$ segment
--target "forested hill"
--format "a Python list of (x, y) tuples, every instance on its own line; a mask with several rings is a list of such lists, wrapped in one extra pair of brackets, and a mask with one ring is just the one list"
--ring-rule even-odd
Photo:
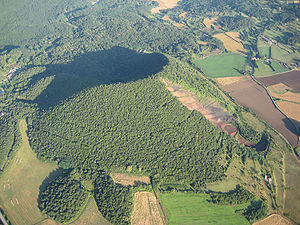
[[(100, 85), (81, 92), (73, 97), (46, 111), (36, 112), (29, 122), (29, 133), (30, 143), (40, 159), (44, 160), (59, 161), (65, 158), (69, 158), (73, 161), (77, 170), (89, 177), (97, 176), (98, 171), (110, 171), (114, 168), (125, 169), (129, 166), (142, 169), (145, 173), (157, 177), (161, 180), (167, 179), (191, 184), (196, 190), (206, 183), (218, 180), (223, 176), (233, 155), (246, 153), (246, 149), (240, 146), (234, 138), (222, 132), (203, 117), (199, 112), (191, 111), (181, 105), (166, 89), (157, 75), (127, 83), (118, 83), (106, 85)], [(183, 76), (187, 75), (197, 77), (200, 83), (205, 83), (209, 92), (217, 91), (193, 69), (189, 65), (170, 58), (169, 63), (158, 75), (172, 77), (172, 68), (178, 68)]]

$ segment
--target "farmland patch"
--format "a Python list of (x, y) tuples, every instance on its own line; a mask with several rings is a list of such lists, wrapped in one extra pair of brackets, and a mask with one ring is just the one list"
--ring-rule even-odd
[(203, 22), (204, 24), (207, 28), (211, 28), (212, 24), (214, 27), (214, 23), (217, 22), (217, 18), (205, 18)]
[(164, 225), (163, 219), (159, 207), (157, 200), (154, 194), (149, 192), (136, 192), (134, 196), (134, 205), (132, 214), (131, 219), (131, 224), (134, 225)]
[(165, 193), (160, 195), (160, 198), (163, 204), (166, 209), (168, 220), (168, 224), (172, 225), (177, 224), (190, 224), (188, 225), (209, 224), (235, 225), (237, 224), (241, 225), (249, 223), (244, 217), (235, 213), (235, 211), (239, 209), (246, 208), (248, 204), (243, 204), (235, 206), (220, 205), (216, 205), (208, 202), (210, 199), (209, 195), (205, 194), (179, 193)]
[(222, 88), (232, 96), (237, 102), (239, 104), (251, 109), (254, 112), (268, 123), (285, 137), (291, 145), (295, 147), (297, 144), (298, 138), (295, 134), (296, 132), (293, 124), (289, 121), (276, 109), (271, 100), (264, 89), (252, 80), (247, 80), (245, 81), (237, 82), (233, 84), (223, 86)]
[(244, 74), (246, 68), (247, 62), (245, 57), (239, 54), (231, 53), (226, 53), (228, 54), (217, 55), (211, 56), (207, 58), (203, 59), (198, 59), (196, 58), (192, 59), (192, 63), (197, 67), (200, 68), (203, 73), (207, 76), (211, 78), (226, 77), (240, 76)]
[(236, 53), (240, 53), (245, 54), (246, 51), (243, 46), (240, 39), (239, 38), (239, 32), (229, 32), (225, 33), (221, 33), (214, 35), (214, 37), (222, 41), (224, 45), (225, 48), (229, 51)]
[(0, 193), (1, 205), (12, 224), (25, 225), (34, 224), (46, 218), (40, 211), (38, 207), (38, 202), (39, 188), (43, 181), (49, 174), (52, 171), (57, 167), (52, 164), (42, 162), (37, 159), (35, 154), (29, 146), (28, 139), (26, 132), (27, 128), (25, 120), (21, 120), (19, 125), (23, 142), (21, 147), (11, 161), (6, 171), (3, 175), (0, 182), (1, 191)]
[(219, 85), (220, 84), (222, 86), (231, 84), (245, 80), (249, 79), (249, 76), (241, 76), (239, 77), (229, 77), (215, 78), (215, 79)]
[(273, 214), (271, 215), (266, 218), (261, 220), (254, 223), (252, 224), (255, 225), (275, 225), (273, 224), (280, 225), (293, 225), (293, 223), (289, 221), (289, 220), (282, 216), (278, 214)]

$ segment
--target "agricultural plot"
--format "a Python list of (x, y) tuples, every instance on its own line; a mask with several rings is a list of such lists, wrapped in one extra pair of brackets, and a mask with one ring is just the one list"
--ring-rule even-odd
[(243, 75), (243, 71), (244, 72), (246, 68), (247, 62), (245, 57), (241, 55), (233, 53), (229, 53), (227, 54), (217, 55), (211, 56), (207, 58), (201, 60), (196, 58), (192, 59), (192, 63), (201, 70), (204, 74), (210, 78), (228, 77), (239, 76)]
[(206, 194), (179, 193), (178, 193), (165, 193), (160, 195), (160, 198), (166, 210), (169, 225), (186, 224), (192, 225), (205, 224), (209, 225), (210, 224), (234, 225), (238, 224), (241, 225), (249, 223), (244, 217), (235, 213), (235, 210), (245, 208), (247, 207), (247, 204), (238, 205), (238, 206), (217, 205), (207, 202), (211, 198)]
[(280, 225), (293, 225), (293, 223), (284, 217), (278, 214), (273, 214), (269, 216), (268, 217), (257, 222), (253, 223), (253, 225), (275, 225), (273, 224)]
[(261, 78), (257, 79), (267, 87), (277, 84), (281, 83), (287, 86), (292, 90), (296, 92), (300, 92), (300, 71), (298, 71), (294, 70), (296, 71), (291, 71), (283, 73), (268, 77)]
[(151, 12), (155, 14), (155, 13), (159, 13), (161, 9), (162, 10), (173, 8), (178, 5), (177, 4), (177, 2), (180, 0), (156, 0), (154, 1), (158, 2), (159, 6), (155, 8), (151, 9)]
[(131, 224), (134, 225), (164, 225), (164, 223), (161, 211), (155, 196), (153, 193), (147, 192), (136, 192), (134, 196), (134, 206), (131, 218)]
[(252, 80), (247, 80), (245, 81), (237, 82), (233, 84), (223, 86), (222, 88), (227, 92), (235, 99), (237, 103), (251, 109), (254, 112), (263, 119), (284, 136), (293, 147), (297, 146), (298, 139), (294, 125), (288, 120), (276, 109), (271, 100), (264, 89)]
[(214, 37), (218, 39), (223, 42), (224, 46), (228, 51), (236, 53), (240, 53), (245, 54), (246, 51), (243, 46), (240, 39), (239, 38), (239, 32), (229, 32), (225, 33), (220, 33), (213, 36)]
[(300, 104), (295, 103), (291, 102), (281, 101), (277, 101), (277, 104), (282, 111), (290, 118), (293, 119), (299, 128), (300, 130)]
[(215, 80), (218, 81), (216, 82), (222, 86), (231, 84), (241, 81), (245, 80), (250, 79), (249, 76), (242, 76), (238, 77), (229, 77), (215, 78)]
[(45, 219), (46, 216), (42, 215), (38, 207), (38, 202), (39, 188), (43, 181), (49, 174), (52, 171), (57, 168), (52, 164), (42, 162), (36, 158), (36, 156), (30, 147), (28, 142), (28, 138), (26, 134), (27, 129), (25, 120), (20, 120), (20, 127), (23, 143), (21, 147), (11, 161), (6, 171), (1, 178), (0, 185), (1, 189), (0, 194), (1, 205), (12, 224), (24, 225), (35, 224)]
[(162, 19), (166, 21), (167, 21), (171, 22), (174, 26), (179, 27), (185, 27), (185, 25), (181, 23), (178, 23), (174, 21), (167, 15), (165, 15)]

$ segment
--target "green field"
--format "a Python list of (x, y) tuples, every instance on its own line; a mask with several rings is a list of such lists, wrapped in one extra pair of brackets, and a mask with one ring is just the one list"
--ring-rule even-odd
[(168, 221), (168, 225), (183, 224), (187, 225), (198, 224), (210, 224), (215, 225), (219, 224), (226, 225), (237, 225), (249, 224), (249, 222), (242, 216), (235, 213), (235, 210), (247, 207), (247, 204), (244, 204), (236, 206), (224, 206), (212, 204), (206, 201), (210, 199), (209, 195), (205, 194), (179, 193), (167, 193), (159, 195), (163, 205), (166, 209)]
[(207, 184), (207, 189), (212, 191), (219, 192), (227, 192), (234, 189), (238, 183), (231, 177), (227, 177), (226, 179), (220, 182), (213, 183), (209, 184)]
[(270, 52), (270, 47), (266, 46), (260, 46), (262, 47), (258, 47), (259, 53), (261, 57), (265, 57), (270, 58), (271, 57)]
[(11, 161), (6, 171), (1, 177), (0, 186), (1, 190), (0, 195), (0, 204), (12, 224), (22, 224), (26, 225), (30, 224), (34, 224), (46, 218), (44, 217), (38, 208), (38, 203), (37, 201), (39, 193), (39, 189), (44, 179), (48, 176), (50, 172), (57, 168), (52, 164), (42, 162), (36, 158), (36, 156), (29, 146), (28, 139), (26, 132), (27, 128), (25, 120), (21, 120), (20, 123), (20, 127), (23, 143), (21, 147)]
[(242, 76), (241, 71), (245, 70), (247, 64), (246, 59), (244, 56), (237, 54), (231, 53), (227, 53), (229, 54), (215, 55), (201, 60), (197, 59), (193, 59), (192, 62), (196, 67), (200, 68), (203, 73), (207, 76), (211, 78), (223, 77), (236, 76)]
[[(278, 73), (284, 72), (285, 70), (279, 65), (280, 64), (274, 61), (271, 61), (271, 67), (264, 61), (262, 61), (262, 60), (257, 62), (257, 68), (255, 68), (255, 70), (254, 75), (258, 77), (261, 76), (267, 76), (272, 75)], [(272, 69), (273, 67), (273, 71)]]

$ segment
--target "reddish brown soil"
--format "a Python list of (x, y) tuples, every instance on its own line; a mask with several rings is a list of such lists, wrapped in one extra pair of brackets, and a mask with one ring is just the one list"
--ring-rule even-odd
[(292, 123), (283, 115), (276, 109), (271, 100), (264, 89), (252, 80), (246, 80), (227, 85), (221, 87), (232, 96), (238, 104), (242, 105), (250, 109), (263, 119), (284, 136), (293, 147), (296, 147), (298, 138), (294, 127)]
[(300, 92), (300, 71), (292, 71), (288, 72), (271, 76), (260, 78), (257, 79), (266, 86), (271, 86), (277, 84), (282, 83), (288, 86), (297, 92)]

